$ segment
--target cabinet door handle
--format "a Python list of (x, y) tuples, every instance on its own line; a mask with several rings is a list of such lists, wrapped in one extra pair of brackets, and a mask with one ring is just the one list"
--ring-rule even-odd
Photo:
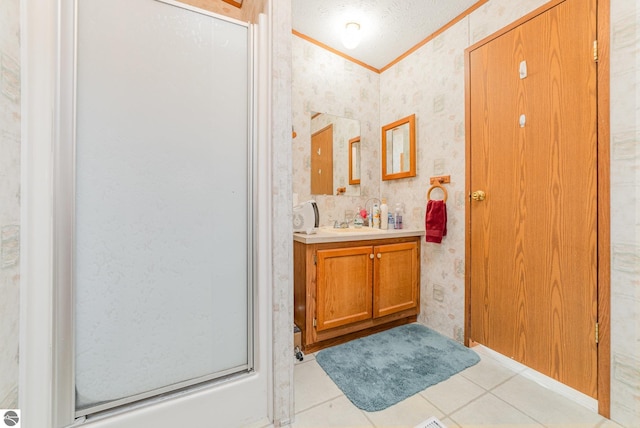
[(372, 252), (370, 255), (370, 259), (374, 259), (374, 255)]
[(381, 257), (381, 253), (377, 253), (377, 258), (380, 259)]

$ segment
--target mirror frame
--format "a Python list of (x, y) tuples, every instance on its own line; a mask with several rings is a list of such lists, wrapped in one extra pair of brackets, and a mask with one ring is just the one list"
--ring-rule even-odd
[[(415, 113), (409, 116), (398, 120), (382, 127), (382, 149), (381, 153), (382, 161), (382, 180), (387, 180), (398, 179), (416, 176), (416, 154), (415, 131)], [(395, 173), (387, 173), (387, 155), (388, 147), (390, 148), (393, 142), (387, 142), (386, 132), (402, 126), (408, 124), (409, 130), (409, 170)]]
[[(358, 168), (361, 169), (359, 164), (362, 157), (358, 154), (358, 159), (354, 159), (353, 160), (354, 144), (360, 144), (361, 137), (357, 136), (349, 140), (349, 181), (348, 179), (350, 185), (358, 185), (362, 182), (360, 176), (354, 178), (354, 173), (353, 168), (354, 164), (354, 160), (358, 163)], [(360, 153), (360, 147), (358, 147), (358, 153)]]

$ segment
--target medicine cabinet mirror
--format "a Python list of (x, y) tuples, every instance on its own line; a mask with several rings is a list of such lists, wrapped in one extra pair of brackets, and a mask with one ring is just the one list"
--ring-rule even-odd
[(414, 114), (382, 127), (382, 180), (389, 180), (416, 176), (416, 154), (415, 131), (415, 114)]
[(332, 195), (360, 196), (360, 121), (325, 113), (311, 112), (310, 182), (312, 195)]

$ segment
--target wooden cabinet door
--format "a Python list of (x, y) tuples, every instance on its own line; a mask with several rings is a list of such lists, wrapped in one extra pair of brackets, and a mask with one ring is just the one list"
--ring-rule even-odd
[(401, 311), (417, 307), (419, 295), (418, 276), (419, 255), (417, 242), (408, 242), (374, 247), (375, 262), (374, 267), (374, 291), (373, 314), (374, 318), (384, 316)]
[(316, 294), (317, 332), (356, 322), (372, 318), (372, 278), (373, 250), (371, 246), (361, 247), (321, 250), (317, 250), (317, 283)]

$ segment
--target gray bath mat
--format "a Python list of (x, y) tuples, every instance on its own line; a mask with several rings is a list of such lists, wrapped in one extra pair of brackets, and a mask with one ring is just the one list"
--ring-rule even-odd
[(408, 324), (320, 351), (315, 359), (348, 398), (359, 408), (366, 411), (377, 411), (382, 410), (433, 385), (438, 383), (467, 368), (476, 364), (480, 359), (477, 354), (464, 346), (420, 324)]

